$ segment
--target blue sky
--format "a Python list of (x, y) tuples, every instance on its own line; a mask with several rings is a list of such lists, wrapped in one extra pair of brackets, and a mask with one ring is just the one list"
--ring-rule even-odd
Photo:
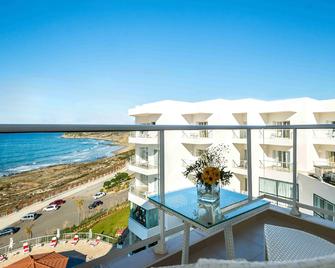
[(320, 99), (335, 98), (335, 1), (250, 1), (195, 1), (170, 0), (134, 1), (61, 1), (31, 1), (1, 0), (0, 11), (0, 123), (128, 123), (132, 121), (127, 114), (127, 109), (139, 104), (166, 99), (193, 101), (217, 98), (235, 99), (240, 98), (280, 99), (306, 96)]

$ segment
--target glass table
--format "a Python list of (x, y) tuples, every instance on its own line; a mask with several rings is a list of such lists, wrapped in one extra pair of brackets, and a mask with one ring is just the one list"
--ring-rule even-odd
[(192, 227), (198, 228), (208, 233), (213, 233), (222, 230), (224, 231), (225, 242), (227, 259), (234, 259), (234, 242), (233, 238), (232, 225), (252, 217), (268, 208), (270, 203), (266, 200), (260, 199), (249, 200), (248, 196), (235, 192), (224, 189), (220, 189), (220, 200), (214, 203), (198, 202), (196, 188), (192, 187), (172, 192), (165, 193), (165, 195), (153, 195), (148, 197), (150, 202), (163, 211), (175, 216), (184, 222), (184, 238), (182, 254), (182, 264), (188, 264), (190, 229)]

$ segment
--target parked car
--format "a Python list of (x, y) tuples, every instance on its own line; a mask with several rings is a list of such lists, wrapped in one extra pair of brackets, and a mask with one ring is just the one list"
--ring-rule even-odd
[(51, 204), (53, 205), (48, 205), (47, 207), (43, 208), (43, 211), (52, 211), (56, 210), (60, 208), (61, 207), (55, 204)]
[(11, 235), (17, 232), (20, 228), (18, 227), (8, 227), (6, 228), (5, 228), (1, 230), (0, 231), (0, 236), (9, 235), (9, 234)]
[(49, 205), (55, 205), (59, 206), (65, 203), (66, 201), (62, 199), (57, 199), (59, 200), (56, 200), (50, 203)]
[(97, 192), (93, 197), (94, 199), (98, 199), (101, 198), (107, 194), (104, 192)]
[(98, 206), (102, 205), (104, 203), (100, 200), (96, 200), (87, 207), (90, 209), (92, 209), (97, 207)]
[(35, 220), (37, 217), (37, 213), (35, 212), (31, 212), (25, 215), (21, 218), (22, 221), (31, 220)]

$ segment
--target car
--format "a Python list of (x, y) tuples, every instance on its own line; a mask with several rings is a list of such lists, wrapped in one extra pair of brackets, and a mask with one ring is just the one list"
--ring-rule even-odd
[(62, 199), (57, 199), (59, 200), (56, 200), (50, 203), (49, 205), (55, 205), (59, 206), (65, 203), (66, 201)]
[(104, 203), (100, 200), (95, 200), (95, 201), (87, 207), (90, 209), (92, 209), (97, 207), (98, 206), (102, 205)]
[(43, 208), (43, 211), (52, 211), (56, 210), (60, 208), (61, 207), (55, 204), (51, 204), (53, 205), (48, 205), (47, 207)]
[(17, 232), (20, 228), (18, 227), (8, 227), (6, 228), (5, 228), (1, 230), (0, 231), (0, 236), (9, 235), (9, 234), (11, 235)]
[(93, 197), (94, 199), (98, 199), (101, 198), (107, 194), (104, 192), (97, 192)]
[(31, 220), (35, 220), (37, 217), (37, 213), (35, 212), (31, 212), (25, 215), (21, 218), (22, 221)]

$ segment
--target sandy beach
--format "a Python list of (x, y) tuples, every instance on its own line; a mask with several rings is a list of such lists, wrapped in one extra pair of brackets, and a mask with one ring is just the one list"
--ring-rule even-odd
[(88, 133), (67, 133), (62, 136), (65, 138), (82, 138), (101, 139), (113, 141), (113, 144), (122, 146), (120, 149), (114, 152), (115, 156), (103, 158), (92, 162), (82, 163), (64, 164), (51, 166), (0, 178), (0, 215), (8, 214), (34, 203), (79, 186), (90, 181), (98, 179), (106, 174), (114, 172), (124, 167), (129, 156), (133, 154), (133, 148), (128, 143), (128, 132), (123, 132), (113, 133), (109, 132), (97, 133)]

